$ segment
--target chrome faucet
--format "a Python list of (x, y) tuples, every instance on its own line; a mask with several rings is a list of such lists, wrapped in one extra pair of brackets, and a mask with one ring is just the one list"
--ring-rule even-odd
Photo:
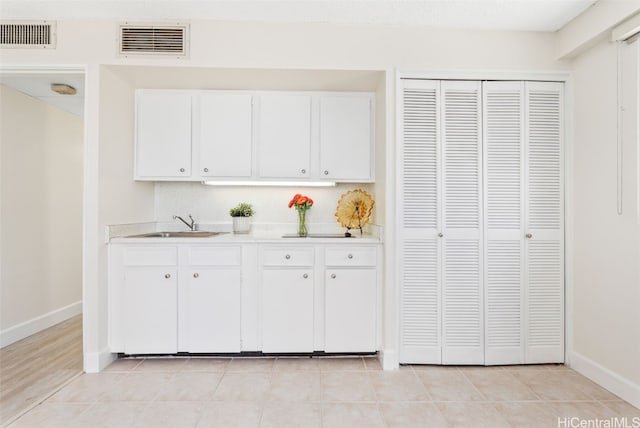
[(179, 220), (185, 224), (191, 231), (194, 231), (195, 229), (195, 222), (190, 213), (188, 216), (191, 221), (190, 223), (186, 221), (181, 217), (176, 215), (173, 216), (173, 219), (175, 219)]

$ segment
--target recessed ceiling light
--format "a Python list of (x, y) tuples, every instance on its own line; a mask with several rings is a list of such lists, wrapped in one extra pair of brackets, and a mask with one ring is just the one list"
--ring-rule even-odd
[(61, 95), (75, 95), (77, 92), (76, 88), (67, 84), (59, 83), (54, 83), (50, 85), (51, 89), (51, 90)]

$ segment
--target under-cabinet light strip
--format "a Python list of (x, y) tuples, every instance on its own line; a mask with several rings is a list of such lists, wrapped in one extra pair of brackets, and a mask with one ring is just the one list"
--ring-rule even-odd
[(336, 186), (336, 182), (322, 181), (258, 181), (203, 181), (202, 183), (206, 185), (217, 186), (246, 186), (279, 187), (332, 187)]

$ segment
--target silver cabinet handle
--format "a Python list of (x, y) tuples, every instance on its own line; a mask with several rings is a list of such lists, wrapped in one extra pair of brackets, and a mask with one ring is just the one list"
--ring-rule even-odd
[(165, 277), (167, 279), (168, 279), (172, 276), (169, 274), (165, 274), (164, 278)]
[(439, 234), (438, 232), (438, 237), (443, 237), (444, 236), (442, 232), (440, 232)]
[(204, 168), (203, 170), (204, 172), (208, 172), (209, 171), (208, 168)]
[(353, 254), (348, 254), (348, 259), (353, 259)]
[(328, 169), (327, 171), (326, 169), (323, 173), (325, 174), (323, 175), (328, 175), (329, 173)]
[(530, 233), (528, 233), (524, 236), (528, 239), (532, 238), (532, 234)]
[(334, 279), (336, 278), (336, 274), (331, 274), (331, 278)]
[(185, 169), (184, 168), (180, 168), (180, 172), (183, 172), (181, 173), (185, 172)]
[(193, 276), (194, 278), (198, 278), (199, 276), (199, 274), (198, 273), (194, 273)]
[(306, 169), (301, 169), (301, 173), (304, 174), (306, 174)]
[(286, 254), (285, 257), (285, 259), (289, 260), (291, 257), (289, 254)]
[(308, 278), (308, 274), (304, 273), (306, 274), (303, 274), (303, 278), (306, 279)]

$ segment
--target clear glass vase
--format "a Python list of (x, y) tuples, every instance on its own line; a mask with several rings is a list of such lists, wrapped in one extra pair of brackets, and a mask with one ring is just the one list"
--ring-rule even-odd
[(298, 236), (301, 237), (306, 237), (308, 234), (306, 224), (306, 210), (304, 209), (299, 209), (298, 212)]

